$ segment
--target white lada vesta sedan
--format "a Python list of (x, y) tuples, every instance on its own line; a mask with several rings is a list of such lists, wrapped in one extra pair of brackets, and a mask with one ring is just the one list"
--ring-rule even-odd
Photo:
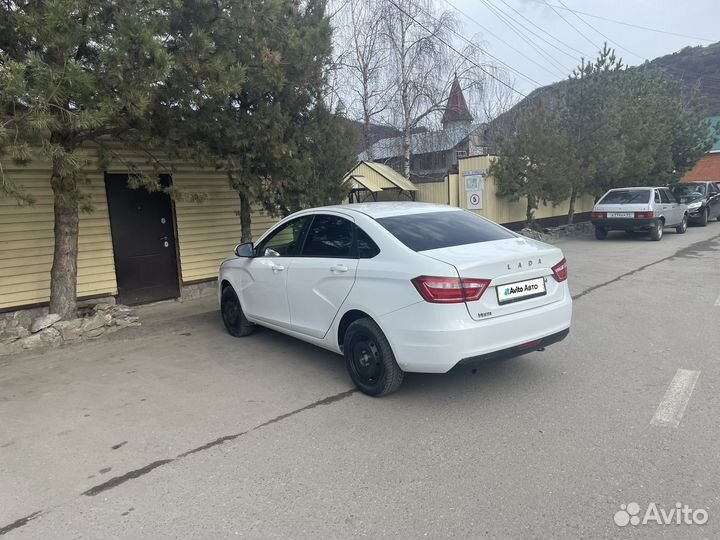
[(249, 335), (258, 324), (344, 355), (348, 372), (356, 386), (366, 394), (380, 397), (399, 388), (405, 372), (445, 373), (458, 364), (486, 359), (515, 356), (540, 349), (567, 337), (571, 322), (572, 302), (567, 282), (567, 266), (561, 250), (517, 234), (473, 213), (442, 205), (391, 202), (333, 206), (300, 211), (282, 220), (254, 244), (240, 244), (235, 255), (222, 263), (219, 273), (219, 295), (222, 317), (229, 333), (237, 337)]

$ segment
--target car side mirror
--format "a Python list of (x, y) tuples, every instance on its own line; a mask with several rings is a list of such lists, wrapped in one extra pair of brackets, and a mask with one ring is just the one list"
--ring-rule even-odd
[(245, 242), (247, 243), (242, 243), (236, 246), (235, 251), (235, 255), (239, 257), (244, 257), (246, 258), (254, 256), (254, 248), (252, 242)]

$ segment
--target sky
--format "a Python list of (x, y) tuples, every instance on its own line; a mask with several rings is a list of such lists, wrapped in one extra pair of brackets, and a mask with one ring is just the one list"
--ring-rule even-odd
[[(582, 57), (594, 58), (598, 49), (606, 41), (615, 48), (626, 64), (636, 65), (650, 59), (677, 51), (687, 46), (706, 45), (720, 40), (720, 0), (546, 0), (436, 0), (436, 8), (454, 11), (459, 24), (459, 33), (482, 46), (485, 51), (516, 71), (505, 68), (514, 79), (514, 88), (526, 94), (536, 87), (566, 78)], [(680, 36), (644, 30), (593, 17), (578, 12), (582, 12), (627, 23), (684, 35)], [(508, 26), (503, 19), (516, 28)]]

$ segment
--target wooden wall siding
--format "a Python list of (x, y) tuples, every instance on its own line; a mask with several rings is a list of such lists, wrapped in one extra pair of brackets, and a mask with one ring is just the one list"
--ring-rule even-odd
[[(49, 185), (50, 171), (49, 164), (40, 161), (23, 168), (6, 167), (5, 174), (37, 199), (34, 206), (19, 207), (13, 199), (0, 198), (0, 309), (49, 301), (50, 273), (54, 241), (52, 193)], [(91, 195), (95, 210), (92, 214), (81, 214), (80, 223), (78, 275), (78, 296), (117, 294), (113, 254), (103, 176), (93, 174), (88, 191)]]
[[(176, 202), (176, 213), (182, 282), (189, 282), (215, 278), (220, 262), (232, 253), (235, 245), (240, 242), (239, 197), (229, 186), (223, 173), (203, 168), (189, 161), (181, 161), (170, 168), (168, 159), (164, 155), (129, 152), (112, 143), (108, 143), (116, 153), (106, 172), (127, 173), (130, 166), (149, 173), (164, 172), (172, 175), (174, 185), (183, 190), (205, 192), (209, 197), (202, 203)], [(19, 207), (13, 199), (0, 198), (0, 310), (46, 302), (49, 298), (49, 287), (54, 238), (52, 193), (49, 184), (51, 166), (46, 160), (36, 159), (26, 168), (3, 163), (5, 175), (37, 198), (35, 205)], [(89, 165), (87, 169), (91, 184), (88, 188), (95, 210), (92, 214), (81, 214), (80, 223), (78, 277), (78, 296), (117, 295), (112, 241), (103, 173), (98, 171), (94, 147), (88, 147)], [(278, 220), (255, 208), (252, 218), (252, 233), (255, 240)]]
[(225, 175), (214, 171), (204, 172), (197, 170), (193, 172), (177, 172), (172, 175), (173, 185), (181, 191), (193, 191), (207, 193), (207, 199), (201, 203), (177, 201), (175, 205), (181, 270), (183, 282), (191, 282), (216, 277), (220, 262), (231, 254), (240, 237), (240, 222), (236, 213), (239, 207), (239, 199), (235, 191), (231, 189)]
[[(444, 204), (448, 204), (448, 182), (450, 189), (450, 204), (467, 210), (467, 195), (463, 173), (467, 171), (475, 171), (488, 168), (493, 157), (487, 156), (479, 156), (459, 160), (459, 174), (451, 174), (442, 182), (426, 184), (418, 184), (419, 191), (417, 197), (418, 201)], [(512, 223), (526, 220), (526, 200), (523, 198), (517, 201), (513, 201), (497, 196), (497, 186), (494, 178), (486, 176), (482, 210), (471, 210), (498, 223)], [(536, 218), (543, 218), (567, 215), (569, 201), (565, 201), (558, 205), (541, 205), (535, 213)], [(576, 213), (587, 212), (591, 211), (595, 200), (590, 196), (584, 196), (576, 202)]]
[(273, 217), (268, 214), (259, 208), (254, 208), (252, 216), (252, 228), (251, 226), (253, 240), (255, 242), (270, 228), (277, 223), (281, 219), (278, 217)]
[(416, 197), (417, 201), (439, 204), (449, 204), (448, 197), (448, 188), (447, 179), (443, 182), (421, 183), (416, 184), (418, 189)]

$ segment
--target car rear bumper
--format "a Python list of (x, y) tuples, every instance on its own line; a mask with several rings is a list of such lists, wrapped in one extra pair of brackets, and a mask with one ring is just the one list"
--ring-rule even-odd
[(591, 220), (594, 226), (599, 226), (607, 230), (618, 230), (641, 229), (649, 229), (655, 226), (656, 218), (648, 219), (622, 218), (613, 218), (607, 219), (595, 219)]
[(538, 343), (532, 343), (532, 347), (525, 344), (478, 356), (464, 359), (456, 364), (453, 369), (472, 365), (492, 360), (498, 360), (516, 357), (543, 349), (552, 344), (557, 343), (565, 339), (570, 334), (570, 327), (564, 330), (540, 339)]
[[(511, 356), (511, 352), (524, 354), (563, 339), (569, 331), (572, 314), (572, 301), (565, 281), (562, 298), (556, 302), (510, 314), (477, 321), (469, 319), (464, 304), (441, 305), (421, 302), (381, 317), (379, 322), (390, 342), (400, 367), (407, 372), (445, 373), (461, 362), (493, 357), (498, 355)], [(542, 340), (526, 350), (517, 347), (536, 340)]]

